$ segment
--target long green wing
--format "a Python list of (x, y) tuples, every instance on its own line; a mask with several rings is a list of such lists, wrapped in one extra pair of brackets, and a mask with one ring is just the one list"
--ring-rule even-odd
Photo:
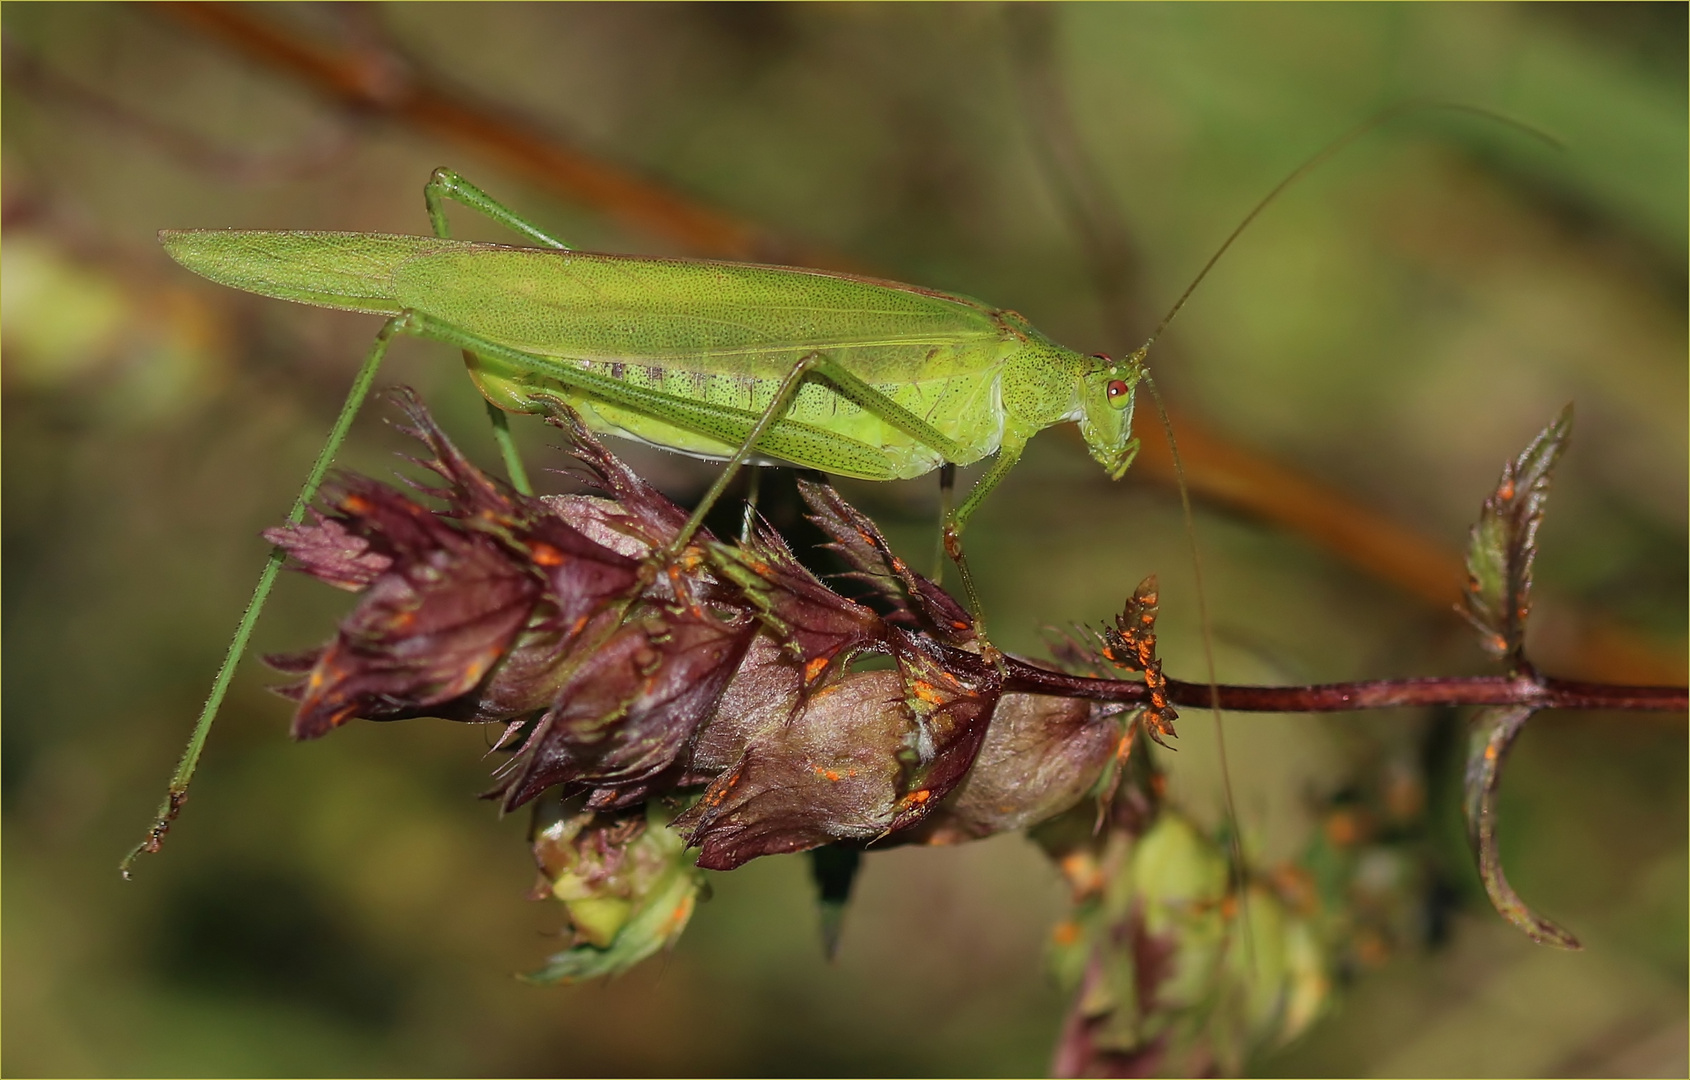
[(835, 352), (864, 380), (888, 384), (977, 373), (997, 357), (978, 348), (1001, 340), (1002, 328), (986, 305), (964, 297), (853, 276), (781, 267), (526, 249), (413, 236), (303, 231), (166, 230), (159, 236), (168, 253), (186, 268), (224, 285), (295, 302), (384, 315), (411, 308), (490, 339), (539, 355), (762, 380), (781, 377), (799, 354), (818, 349)]
[(159, 233), (160, 242), (175, 260), (188, 269), (218, 283), (254, 293), (307, 304), (379, 314), (397, 314), (402, 308), (394, 282), (396, 269), (404, 263), (425, 254), (476, 245), (433, 238), (383, 234), (296, 231), (292, 232), (231, 230), (164, 230)]
[[(296, 302), (385, 315), (411, 310), (458, 336), (484, 343), (470, 367), (488, 398), (506, 409), (531, 410), (533, 393), (559, 394), (575, 402), (595, 427), (705, 456), (725, 456), (771, 399), (778, 383), (804, 355), (817, 351), (950, 439), (952, 456), (965, 463), (994, 450), (1003, 425), (996, 380), (1006, 354), (1017, 347), (995, 312), (975, 300), (890, 282), (794, 268), (541, 250), (387, 234), (207, 230), (162, 232), (163, 246), (185, 267), (221, 284)], [(799, 463), (870, 478), (919, 475), (944, 460), (939, 450), (820, 383), (805, 385), (769, 440), (768, 452)], [(496, 356), (504, 349), (566, 363), (580, 376), (556, 381)], [(600, 392), (577, 387), (584, 377), (604, 380)], [(683, 420), (701, 408), (721, 423)]]
[(997, 360), (995, 351), (977, 348), (1002, 341), (1003, 331), (988, 306), (966, 298), (882, 281), (816, 271), (745, 264), (479, 246), (428, 253), (399, 265), (394, 280), (401, 303), (471, 332), (531, 353), (591, 361), (648, 364), (670, 370), (766, 379), (782, 377), (798, 354), (823, 349), (841, 358), (865, 381), (890, 383), (974, 373)]

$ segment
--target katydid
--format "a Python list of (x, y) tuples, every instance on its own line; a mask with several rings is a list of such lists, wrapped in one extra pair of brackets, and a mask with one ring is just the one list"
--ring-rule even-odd
[(905, 479), (998, 455), (965, 501), (946, 517), (947, 534), (959, 539), (969, 517), (1015, 463), (1030, 436), (1057, 423), (1077, 420), (1092, 454), (1114, 478), (1124, 473), (1137, 449), (1130, 430), (1135, 389), (1144, 371), (1139, 353), (1119, 361), (1064, 349), (1016, 314), (967, 297), (870, 278), (786, 267), (569, 251), (444, 169), (428, 185), (430, 210), (443, 234), (438, 198), (453, 195), (548, 243), (552, 250), (378, 234), (211, 231), (163, 232), (160, 239), (177, 262), (219, 283), (297, 302), (391, 316), (371, 355), (374, 362), (396, 333), (427, 337), (465, 349), (470, 374), (490, 403), (511, 412), (541, 412), (552, 399), (571, 404), (591, 428), (705, 458), (795, 465), (870, 480)]
[[(1326, 147), (1274, 188), (1228, 237), (1142, 347), (1120, 359), (1068, 350), (1033, 328), (1022, 315), (960, 295), (860, 276), (789, 267), (575, 251), (449, 170), (437, 169), (424, 189), (434, 237), (360, 233), (217, 230), (161, 231), (166, 251), (183, 266), (214, 281), (261, 295), (388, 317), (288, 518), (301, 519), (396, 334), (432, 339), (462, 349), (470, 375), (486, 399), (514, 483), (526, 486), (502, 412), (544, 412), (566, 402), (592, 429), (728, 463), (662, 559), (678, 555), (742, 464), (780, 462), (870, 480), (905, 479), (995, 456), (961, 505), (944, 513), (944, 547), (958, 568), (986, 654), (993, 656), (960, 541), (968, 520), (1017, 462), (1029, 438), (1056, 423), (1077, 422), (1091, 454), (1117, 480), (1138, 451), (1131, 420), (1148, 348), (1244, 227), (1293, 179), (1399, 110), (1388, 110)], [(212, 720), (281, 563), (273, 552), (225, 658), (153, 830), (137, 851), (156, 849), (183, 796)], [(543, 247), (518, 247), (450, 240), (443, 203), (449, 198), (478, 211)]]

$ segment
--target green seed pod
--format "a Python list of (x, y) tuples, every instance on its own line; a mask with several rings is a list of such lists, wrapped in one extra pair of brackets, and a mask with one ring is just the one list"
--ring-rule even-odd
[(542, 876), (535, 895), (552, 897), (564, 903), (569, 918), (570, 947), (550, 957), (545, 968), (526, 977), (536, 982), (569, 982), (622, 972), (674, 942), (685, 928), (704, 884), (679, 834), (668, 827), (671, 814), (654, 804), (621, 812), (567, 811), (563, 804), (551, 804), (555, 818), (538, 828), (532, 845)]

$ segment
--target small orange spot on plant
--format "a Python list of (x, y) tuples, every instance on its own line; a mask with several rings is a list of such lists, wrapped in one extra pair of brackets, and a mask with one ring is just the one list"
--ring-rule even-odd
[(1272, 883), (1277, 894), (1293, 911), (1306, 915), (1315, 912), (1319, 905), (1319, 898), (1314, 879), (1309, 871), (1298, 866), (1284, 865), (1272, 872)]
[(1353, 948), (1358, 960), (1366, 967), (1373, 968), (1383, 965), (1390, 957), (1390, 948), (1386, 941), (1375, 931), (1364, 931), (1357, 935)]
[(1353, 846), (1362, 840), (1366, 829), (1364, 823), (1356, 813), (1348, 810), (1340, 810), (1331, 814), (1324, 823), (1324, 832), (1329, 843), (1340, 848)]
[(1074, 851), (1064, 856), (1059, 863), (1060, 869), (1076, 898), (1083, 898), (1094, 894), (1103, 888), (1104, 882), (1102, 870), (1096, 858), (1083, 851)]
[(542, 566), (557, 566), (562, 564), (565, 560), (563, 553), (553, 546), (547, 543), (539, 541), (535, 541), (528, 545), (533, 561)]
[(666, 926), (663, 932), (666, 936), (672, 933), (689, 919), (694, 905), (694, 898), (689, 896), (676, 905), (666, 920)]
[(911, 690), (919, 700), (927, 704), (934, 705), (942, 703), (943, 698), (932, 684), (920, 679), (911, 680)]

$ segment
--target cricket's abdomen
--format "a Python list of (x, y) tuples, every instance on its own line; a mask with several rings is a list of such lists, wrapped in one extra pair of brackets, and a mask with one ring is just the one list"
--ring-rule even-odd
[[(799, 389), (788, 413), (759, 445), (757, 461), (815, 468), (839, 475), (875, 480), (904, 479), (926, 474), (946, 462), (945, 455), (839, 394), (817, 376)], [(484, 393), (500, 407), (530, 412), (535, 392), (561, 398), (577, 410), (592, 429), (708, 459), (725, 459), (739, 447), (734, 431), (722, 431), (718, 437), (663, 419), (651, 410), (620, 407), (531, 374), (511, 371), (497, 364), (479, 363), (470, 372)], [(950, 376), (874, 387), (884, 395), (937, 428), (965, 450), (956, 463), (965, 465), (996, 451), (1003, 431), (995, 376)], [(736, 412), (747, 429), (773, 401), (781, 380), (740, 375), (709, 374), (628, 361), (594, 361), (580, 366), (630, 385), (659, 392), (681, 408), (688, 402), (702, 402)], [(796, 364), (803, 354), (794, 354), (787, 363)]]
[[(1004, 428), (998, 377), (1015, 343), (989, 309), (972, 300), (884, 282), (784, 268), (483, 247), (420, 257), (400, 266), (394, 278), (403, 306), (487, 339), (658, 394), (658, 408), (618, 405), (539, 377), (483, 362), (474, 374), (488, 397), (505, 408), (533, 409), (531, 394), (542, 391), (570, 402), (593, 428), (699, 456), (724, 459), (738, 447), (736, 437), (772, 402), (782, 378), (808, 355), (823, 355), (953, 440), (959, 465), (996, 451)], [(843, 396), (817, 374), (800, 389), (788, 415), (758, 445), (760, 457), (877, 481), (920, 476), (944, 463), (946, 455)], [(686, 411), (697, 402), (716, 407), (713, 418)]]

